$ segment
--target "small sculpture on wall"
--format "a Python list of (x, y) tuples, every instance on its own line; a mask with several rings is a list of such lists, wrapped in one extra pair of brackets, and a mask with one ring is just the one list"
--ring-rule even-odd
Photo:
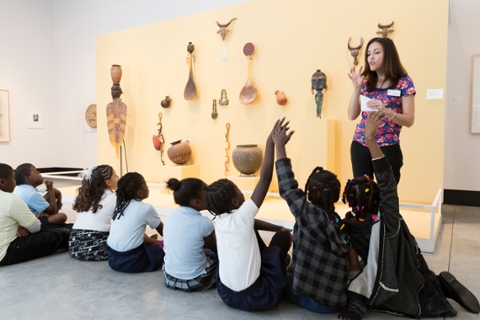
[(223, 106), (225, 106), (229, 104), (229, 100), (227, 98), (227, 93), (225, 89), (222, 89), (221, 94), (221, 98), (219, 100), (219, 104)]
[(184, 96), (185, 100), (193, 100), (197, 94), (196, 86), (193, 77), (193, 63), (194, 55), (193, 53), (195, 49), (194, 45), (190, 41), (187, 47), (188, 54), (187, 58), (189, 65), (189, 77), (184, 92)]
[(275, 90), (276, 100), (278, 104), (283, 106), (284, 105), (287, 103), (287, 97), (285, 95), (283, 91)]
[(357, 58), (362, 47), (364, 43), (364, 41), (363, 37), (361, 37), (359, 46), (355, 47), (351, 47), (350, 44), (351, 38), (349, 38), (348, 44), (348, 48), (351, 54), (351, 55), (354, 59), (354, 65), (356, 66), (358, 65), (358, 61)]
[(323, 97), (323, 90), (327, 90), (327, 79), (325, 73), (324, 73), (319, 69), (317, 69), (315, 73), (312, 76), (311, 82), (312, 84), (312, 93), (313, 95), (313, 90), (316, 90), (315, 98), (316, 104), (316, 109), (317, 117), (321, 118), (322, 111)]
[(230, 144), (229, 135), (230, 127), (231, 127), (230, 123), (227, 123), (226, 126), (226, 132), (225, 136), (226, 140), (226, 146), (225, 150), (226, 154), (225, 169), (224, 173), (226, 177), (228, 175), (226, 174), (230, 171), (229, 169), (230, 155), (229, 157)]
[(241, 90), (239, 98), (241, 103), (245, 105), (253, 103), (257, 97), (258, 93), (257, 88), (254, 86), (251, 73), (251, 64), (252, 56), (254, 52), (254, 45), (251, 43), (247, 43), (244, 47), (243, 51), (248, 61), (248, 77), (247, 81), (245, 85)]
[(167, 95), (164, 100), (161, 101), (161, 106), (164, 108), (169, 108), (171, 103), (172, 99)]
[(159, 127), (157, 135), (153, 135), (152, 138), (153, 143), (154, 147), (156, 150), (161, 152), (161, 161), (164, 166), (165, 164), (163, 158), (164, 148), (164, 144), (165, 142), (164, 137), (162, 131), (163, 126), (162, 123), (162, 119), (163, 115), (164, 114), (160, 113), (158, 115), (159, 119), (159, 123), (157, 124)]
[(124, 139), (125, 132), (126, 128), (127, 112), (127, 106), (122, 101), (120, 97), (123, 92), (120, 86), (120, 82), (122, 74), (122, 70), (120, 65), (112, 65), (111, 70), (111, 76), (113, 81), (113, 85), (111, 89), (111, 93), (113, 101), (108, 104), (106, 109), (107, 117), (107, 124), (108, 132), (110, 143), (114, 146), (116, 150), (116, 155), (119, 159), (119, 149)]
[(218, 116), (217, 109), (216, 99), (213, 99), (212, 111), (211, 115), (212, 119), (217, 119)]
[(236, 18), (232, 18), (228, 23), (224, 24), (222, 24), (217, 21), (216, 22), (216, 23), (220, 29), (217, 32), (217, 34), (220, 34), (222, 38), (222, 40), (225, 40), (226, 35), (230, 30), (227, 29), (227, 28), (232, 22), (232, 21), (236, 20)]
[(393, 20), (391, 23), (392, 24), (384, 25), (380, 25), (382, 24), (378, 23), (378, 28), (382, 30), (376, 32), (376, 34), (381, 34), (383, 38), (387, 38), (389, 33), (391, 33), (395, 31), (393, 30), (388, 30), (393, 26), (394, 22)]

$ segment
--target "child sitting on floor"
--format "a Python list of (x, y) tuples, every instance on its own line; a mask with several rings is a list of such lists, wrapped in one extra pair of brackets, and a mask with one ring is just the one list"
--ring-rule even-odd
[(119, 178), (114, 169), (108, 165), (100, 165), (87, 170), (83, 176), (82, 185), (78, 190), (78, 194), (72, 207), (77, 213), (75, 224), (73, 225), (69, 241), (69, 252), (71, 256), (80, 260), (89, 261), (100, 261), (108, 259), (108, 249), (107, 240), (109, 233), (112, 218), (116, 204), (116, 197), (115, 192)]
[(59, 249), (66, 249), (68, 246), (68, 241), (69, 231), (62, 228), (47, 230), (40, 230), (40, 222), (30, 211), (25, 202), (12, 193), (16, 185), (13, 168), (6, 164), (0, 163), (0, 266), (9, 265), (23, 262), (48, 255), (55, 252)]
[(375, 140), (375, 135), (384, 115), (380, 112), (372, 112), (368, 115), (365, 131), (365, 137), (371, 156), (378, 185), (366, 176), (349, 180), (344, 191), (343, 198), (353, 210), (346, 215), (343, 231), (348, 235), (354, 249), (366, 264), (363, 270), (348, 285), (348, 308), (340, 313), (339, 319), (361, 320), (368, 308), (414, 318), (427, 317), (451, 317), (457, 313), (445, 298), (451, 298), (473, 313), (479, 313), (480, 307), (477, 299), (470, 291), (458, 282), (452, 274), (444, 271), (437, 276), (429, 269), (413, 236), (409, 230), (399, 211), (399, 201), (397, 193), (397, 184), (389, 163)]
[[(60, 225), (65, 223), (67, 219), (66, 214), (59, 212), (62, 206), (61, 199), (61, 194), (59, 190), (53, 188), (53, 182), (49, 180), (44, 180), (41, 174), (37, 171), (36, 167), (29, 163), (25, 163), (18, 166), (15, 171), (15, 178), (17, 186), (15, 189), (14, 193), (25, 202), (31, 211), (40, 221), (43, 227), (52, 224)], [(35, 188), (44, 183), (48, 192), (43, 197)]]
[(149, 190), (146, 182), (141, 174), (134, 172), (126, 173), (118, 182), (117, 191), (117, 202), (111, 224), (110, 232), (107, 242), (110, 249), (108, 255), (108, 261), (111, 268), (117, 271), (130, 273), (147, 272), (153, 271), (161, 267), (163, 263), (164, 253), (162, 248), (163, 242), (149, 237), (145, 235), (146, 227), (147, 223), (152, 229), (156, 229), (162, 236), (163, 232), (163, 224), (153, 206), (141, 201), (149, 197)]
[[(260, 179), (250, 199), (246, 201), (242, 193), (232, 181), (225, 179), (218, 180), (207, 188), (206, 199), (206, 207), (216, 218), (216, 231), (219, 265), (218, 293), (225, 304), (231, 307), (249, 311), (257, 311), (270, 309), (276, 305), (283, 299), (286, 282), (285, 278), (287, 253), (291, 245), (291, 235), (289, 231), (279, 226), (255, 220), (256, 215), (265, 198), (272, 178), (274, 149), (271, 133), (266, 142), (265, 156), (260, 175)], [(277, 231), (270, 242), (270, 246), (266, 247), (257, 230)], [(274, 130), (282, 126), (284, 119), (275, 123)]]
[(199, 212), (206, 209), (205, 202), (206, 185), (202, 180), (195, 178), (188, 178), (181, 180), (170, 178), (167, 183), (167, 188), (173, 191), (174, 201), (181, 207), (167, 215), (163, 231), (165, 256), (163, 269), (166, 287), (189, 292), (203, 291), (215, 287), (216, 281), (216, 270), (218, 262), (216, 254), (216, 243), (213, 223)]
[(347, 252), (351, 252), (351, 245), (346, 241), (337, 223), (341, 219), (335, 211), (334, 203), (339, 200), (340, 188), (340, 183), (336, 175), (320, 167), (315, 168), (305, 184), (305, 192), (298, 187), (298, 183), (294, 176), (290, 159), (286, 155), (286, 146), (294, 131), (287, 134), (286, 127), (273, 133), (277, 157), (276, 166), (280, 196), (286, 200), (295, 219), (293, 238), (293, 257), (292, 262), (293, 276), (288, 273), (286, 292), (285, 296), (287, 300), (311, 311), (319, 313), (328, 313), (337, 311), (346, 304), (347, 299), (346, 295), (348, 263)]

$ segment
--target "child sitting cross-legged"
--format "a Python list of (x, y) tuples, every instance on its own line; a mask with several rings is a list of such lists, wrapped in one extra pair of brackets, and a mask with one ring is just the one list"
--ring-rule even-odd
[(6, 164), (0, 163), (0, 266), (10, 265), (27, 261), (48, 255), (53, 253), (60, 249), (68, 249), (68, 244), (69, 230), (63, 228), (59, 228), (46, 230), (40, 230), (40, 222), (31, 212), (23, 200), (12, 193), (16, 185), (13, 168)]
[[(53, 182), (49, 180), (44, 180), (42, 176), (38, 171), (35, 166), (29, 163), (25, 163), (18, 166), (15, 171), (15, 178), (17, 186), (15, 189), (14, 193), (25, 202), (31, 211), (40, 221), (43, 227), (51, 225), (61, 225), (65, 223), (67, 219), (66, 214), (59, 212), (62, 206), (61, 197), (61, 192), (53, 187)], [(48, 192), (43, 197), (35, 188), (39, 186), (44, 183)]]
[(108, 165), (99, 165), (86, 171), (82, 181), (82, 185), (78, 190), (78, 194), (72, 207), (77, 213), (75, 224), (73, 225), (69, 241), (69, 252), (72, 257), (85, 261), (100, 261), (108, 259), (108, 249), (107, 240), (109, 233), (112, 218), (116, 204), (116, 197), (115, 192), (119, 178), (114, 169)]
[(348, 263), (347, 255), (352, 253), (351, 246), (346, 240), (337, 223), (341, 220), (335, 210), (334, 203), (339, 200), (340, 188), (340, 183), (335, 174), (320, 167), (315, 168), (305, 184), (305, 191), (300, 189), (292, 169), (291, 160), (287, 158), (285, 146), (291, 138), (293, 131), (288, 134), (286, 130), (282, 129), (274, 131), (273, 136), (277, 156), (276, 167), (280, 196), (286, 200), (295, 219), (293, 238), (292, 266), (293, 274), (287, 274), (286, 299), (291, 302), (311, 311), (319, 313), (327, 313), (334, 312), (346, 305), (347, 299), (346, 295)]
[(345, 226), (342, 231), (348, 235), (354, 249), (366, 264), (362, 271), (348, 285), (348, 308), (340, 313), (339, 319), (362, 320), (368, 308), (414, 318), (429, 317), (450, 317), (458, 314), (446, 299), (450, 297), (472, 313), (479, 313), (480, 307), (477, 298), (449, 272), (442, 272), (437, 276), (429, 269), (414, 237), (410, 232), (399, 211), (399, 201), (397, 193), (397, 184), (390, 164), (375, 140), (375, 135), (384, 115), (380, 112), (371, 112), (366, 119), (365, 137), (371, 156), (378, 185), (367, 176), (359, 177), (347, 182), (343, 197), (352, 209), (345, 217)]
[(135, 172), (131, 172), (124, 175), (118, 182), (117, 191), (117, 201), (111, 224), (109, 236), (107, 242), (110, 249), (108, 255), (108, 261), (110, 266), (113, 270), (130, 273), (148, 272), (156, 270), (162, 266), (164, 257), (163, 242), (149, 237), (145, 233), (147, 225), (157, 230), (161, 236), (163, 233), (163, 225), (158, 214), (152, 205), (141, 202), (149, 196), (149, 190), (146, 182), (141, 174)]
[(165, 256), (163, 268), (166, 287), (188, 292), (205, 291), (216, 286), (216, 270), (218, 263), (216, 252), (216, 243), (214, 225), (207, 217), (202, 216), (201, 211), (206, 209), (205, 202), (206, 185), (202, 180), (195, 178), (178, 179), (172, 178), (167, 181), (167, 187), (173, 191), (174, 200), (180, 207), (167, 215), (163, 231)]
[[(219, 278), (217, 282), (218, 293), (225, 304), (231, 307), (249, 311), (257, 311), (270, 309), (276, 305), (283, 299), (286, 282), (286, 261), (287, 253), (291, 245), (291, 235), (288, 229), (254, 219), (266, 196), (272, 177), (273, 168), (274, 148), (271, 132), (267, 139), (264, 160), (259, 181), (250, 199), (246, 201), (242, 193), (232, 181), (225, 179), (218, 180), (207, 188), (206, 199), (206, 208), (215, 216), (217, 244), (219, 263)], [(268, 247), (264, 243), (257, 230), (276, 231)], [(289, 124), (283, 125), (283, 119), (276, 122), (273, 130)]]

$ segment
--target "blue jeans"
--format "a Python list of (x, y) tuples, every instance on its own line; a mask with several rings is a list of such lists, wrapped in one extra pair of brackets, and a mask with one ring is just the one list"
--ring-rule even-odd
[(331, 313), (336, 312), (340, 309), (338, 306), (332, 307), (323, 305), (311, 298), (303, 295), (298, 295), (294, 293), (292, 289), (293, 279), (293, 275), (287, 273), (287, 285), (285, 291), (285, 299), (292, 303), (297, 305), (310, 311), (317, 313)]

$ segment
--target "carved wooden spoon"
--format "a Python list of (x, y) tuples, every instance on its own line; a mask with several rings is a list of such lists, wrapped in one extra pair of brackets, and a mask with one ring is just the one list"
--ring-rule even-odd
[(194, 46), (190, 41), (188, 47), (187, 45), (187, 50), (189, 53), (188, 57), (189, 61), (189, 77), (184, 92), (184, 96), (185, 100), (190, 100), (194, 99), (197, 93), (196, 88), (196, 86), (193, 77), (192, 65)]
[(254, 102), (257, 97), (258, 93), (257, 89), (254, 85), (252, 80), (251, 71), (251, 56), (254, 52), (254, 46), (251, 42), (244, 45), (243, 53), (247, 56), (248, 64), (248, 77), (247, 81), (245, 85), (242, 89), (240, 93), (239, 99), (242, 104), (250, 104)]

